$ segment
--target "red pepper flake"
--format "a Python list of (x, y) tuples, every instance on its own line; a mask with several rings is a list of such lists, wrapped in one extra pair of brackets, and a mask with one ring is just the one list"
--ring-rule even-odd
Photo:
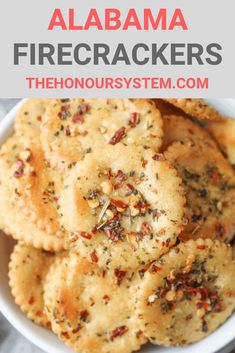
[(207, 310), (209, 306), (210, 305), (206, 302), (205, 301), (201, 302), (201, 305), (203, 309)]
[(216, 303), (214, 305), (213, 311), (218, 313), (219, 312), (223, 311), (222, 310), (222, 305), (220, 301), (216, 301)]
[(90, 255), (92, 262), (97, 263), (98, 261), (99, 260), (95, 250), (90, 254)]
[(200, 299), (199, 289), (197, 288), (192, 287), (185, 285), (183, 287), (182, 285), (182, 290), (189, 295), (191, 296), (189, 297), (196, 297), (194, 296), (198, 295)]
[(188, 132), (193, 135), (194, 133), (194, 131), (190, 128), (188, 128)]
[(31, 296), (28, 302), (29, 305), (33, 305), (35, 302), (35, 298), (32, 296)]
[(134, 186), (128, 183), (129, 184), (126, 184), (127, 189), (133, 191), (134, 190)]
[(110, 204), (117, 208), (124, 209), (128, 208), (128, 205), (123, 202), (124, 201), (111, 199), (110, 202)]
[(142, 167), (145, 168), (145, 167), (148, 163), (148, 161), (147, 160), (143, 160), (142, 163)]
[(204, 288), (198, 288), (197, 294), (198, 298), (202, 300), (206, 300), (208, 298), (209, 292), (207, 288), (203, 287)]
[(66, 111), (70, 109), (70, 105), (68, 103), (67, 105), (63, 105), (61, 109), (62, 113), (64, 111)]
[(202, 250), (206, 249), (208, 247), (204, 245), (199, 245), (198, 244), (197, 249)]
[(38, 274), (36, 274), (36, 278), (39, 283), (40, 283), (42, 279), (40, 275)]
[(186, 320), (188, 321), (192, 319), (194, 317), (190, 314), (186, 316)]
[(145, 222), (142, 223), (141, 228), (141, 232), (145, 235), (150, 235), (148, 234), (152, 233), (152, 228), (150, 224), (149, 223), (145, 221)]
[(111, 298), (107, 295), (105, 295), (104, 294), (103, 299), (105, 302), (106, 303), (108, 303), (109, 302)]
[(117, 190), (121, 188), (123, 184), (123, 183), (125, 180), (121, 181), (119, 183), (115, 184), (114, 185), (114, 189)]
[[(119, 169), (115, 175), (114, 174), (114, 178), (118, 180), (120, 182), (122, 182), (126, 180), (126, 176), (123, 172), (123, 171)], [(111, 173), (113, 172), (111, 171), (110, 171)]]
[(18, 169), (14, 172), (14, 176), (15, 178), (19, 178), (23, 176), (24, 172), (25, 165), (22, 159), (18, 159), (16, 163), (18, 167)]
[(96, 224), (92, 229), (92, 234), (96, 234), (98, 231)]
[(139, 330), (136, 334), (136, 338), (140, 339), (143, 335), (143, 331)]
[(177, 303), (169, 302), (168, 303), (168, 307), (171, 312), (174, 308), (175, 308), (176, 304)]
[(162, 268), (157, 266), (153, 264), (151, 268), (151, 272), (161, 272), (162, 270)]
[(92, 237), (92, 235), (90, 233), (82, 231), (77, 231), (79, 232), (74, 233), (75, 238), (76, 236), (80, 236), (86, 239), (90, 240)]
[(87, 317), (89, 316), (89, 312), (86, 310), (82, 310), (80, 313), (80, 318), (82, 321), (86, 321)]
[(122, 281), (126, 274), (126, 271), (118, 270), (120, 269), (115, 269), (114, 273), (117, 279), (117, 284), (120, 285)]
[(136, 127), (136, 126), (140, 121), (140, 115), (136, 112), (132, 113), (131, 112), (128, 124), (132, 128)]
[(108, 229), (104, 229), (104, 231), (107, 237), (114, 242), (118, 242), (120, 240), (120, 236), (119, 232), (114, 231), (116, 230)]
[(71, 114), (69, 110), (70, 106), (71, 105), (66, 105), (62, 106), (61, 110), (58, 114), (58, 117), (62, 120), (64, 120), (71, 116)]
[(83, 124), (84, 123), (84, 119), (83, 115), (79, 112), (75, 114), (72, 118), (72, 122), (75, 123)]
[(121, 183), (118, 183), (114, 185), (114, 189), (116, 190), (120, 189), (123, 183), (124, 182), (119, 182)]
[[(69, 332), (62, 332), (61, 334), (64, 338), (69, 339), (70, 337), (68, 333)], [(73, 331), (72, 330), (72, 332), (73, 332)]]
[(158, 161), (163, 160), (163, 156), (160, 154), (155, 154), (152, 158), (153, 160)]
[(150, 207), (150, 205), (146, 203), (142, 203), (141, 202), (137, 203), (135, 206), (134, 204), (134, 208), (139, 209), (141, 213), (146, 213), (147, 209), (151, 208)]
[(67, 125), (65, 130), (66, 136), (71, 136), (71, 133), (69, 125)]
[(87, 104), (82, 104), (81, 106), (80, 104), (79, 110), (80, 114), (82, 114), (86, 113), (90, 110), (90, 106)]
[(114, 185), (114, 189), (116, 189), (116, 190), (120, 188), (125, 180), (126, 180), (126, 176), (121, 170), (117, 170), (119, 171), (114, 175), (114, 177), (118, 182), (118, 183)]
[(35, 315), (38, 317), (42, 317), (43, 316), (43, 312), (41, 310), (37, 310), (39, 311), (36, 311)]
[(51, 329), (51, 322), (49, 321), (46, 322), (46, 327), (49, 329)]
[(37, 121), (41, 122), (42, 121), (42, 117), (41, 116), (37, 116)]
[(115, 145), (119, 142), (124, 138), (126, 134), (125, 127), (121, 127), (120, 129), (116, 131), (112, 138), (110, 139), (109, 144), (114, 145)]
[(185, 284), (182, 288), (182, 290), (190, 296), (192, 297), (197, 296), (202, 302), (200, 305), (207, 300), (208, 300), (209, 294), (208, 288), (202, 287), (197, 288), (189, 286)]
[[(76, 327), (78, 328), (73, 329), (72, 332), (74, 334), (78, 333), (81, 329), (82, 327), (80, 324)], [(68, 336), (68, 338), (69, 338), (69, 337)]]
[(71, 238), (71, 241), (72, 243), (77, 241), (78, 239), (78, 233), (74, 233)]
[(219, 180), (219, 175), (217, 171), (216, 170), (212, 170), (210, 174), (210, 177), (211, 181), (213, 184), (217, 184)]
[(220, 223), (216, 223), (215, 228), (217, 235), (221, 238), (227, 233), (227, 229), (226, 226), (225, 226)]
[(128, 332), (129, 329), (127, 327), (123, 325), (123, 326), (118, 327), (114, 329), (111, 333), (110, 339), (112, 340), (110, 341), (114, 341), (115, 338), (122, 336), (127, 332)]

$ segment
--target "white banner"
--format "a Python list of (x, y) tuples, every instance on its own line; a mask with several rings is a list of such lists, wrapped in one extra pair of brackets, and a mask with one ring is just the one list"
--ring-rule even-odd
[(224, 2), (217, 0), (167, 0), (139, 0), (134, 2), (99, 0), (76, 1), (72, 0), (42, 0), (38, 1), (26, 0), (17, 1), (10, 0), (0, 2), (1, 51), (0, 62), (0, 97), (73, 97), (77, 96), (86, 97), (233, 97), (235, 90), (235, 79), (234, 60), (235, 56), (234, 33), (234, 24), (235, 2), (231, 0)]

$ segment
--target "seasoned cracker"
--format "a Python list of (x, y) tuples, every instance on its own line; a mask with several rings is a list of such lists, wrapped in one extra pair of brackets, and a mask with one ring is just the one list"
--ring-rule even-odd
[(47, 233), (45, 230), (39, 229), (38, 225), (24, 212), (18, 201), (19, 196), (13, 178), (12, 166), (18, 158), (21, 148), (19, 139), (15, 134), (1, 147), (0, 154), (0, 166), (1, 170), (0, 177), (0, 223), (3, 231), (18, 240), (23, 240), (26, 244), (31, 245), (37, 248), (51, 251), (56, 251), (64, 249), (67, 247), (66, 240), (66, 234), (64, 230), (60, 228), (58, 232), (51, 234)]
[(221, 150), (228, 159), (230, 163), (234, 166), (235, 164), (235, 120), (231, 118), (224, 118), (219, 121), (210, 121), (206, 122), (205, 127), (207, 131), (209, 131), (216, 141)]
[(92, 264), (76, 255), (72, 253), (69, 257), (64, 259), (62, 264), (53, 269), (47, 277), (44, 296), (47, 316), (51, 321), (52, 325), (52, 329), (66, 344), (77, 352), (90, 353), (129, 353), (139, 349), (141, 345), (147, 341), (140, 330), (133, 314), (135, 297), (133, 290), (133, 284), (136, 284), (135, 274), (122, 272), (118, 270), (114, 273), (106, 272), (100, 269), (96, 264)]
[(189, 139), (195, 143), (199, 141), (206, 141), (212, 145), (216, 145), (214, 141), (204, 128), (200, 126), (195, 122), (194, 122), (188, 118), (182, 116), (170, 115), (164, 115), (163, 118), (163, 145), (162, 147), (163, 151), (172, 143), (178, 141), (178, 142), (183, 141)]
[(235, 263), (232, 259), (232, 251), (231, 247), (217, 241), (199, 239), (195, 241), (191, 240), (185, 243), (180, 244), (171, 250), (160, 259), (153, 263), (140, 285), (140, 289), (138, 292), (137, 313), (139, 322), (139, 327), (152, 343), (165, 346), (173, 346), (184, 345), (198, 341), (207, 336), (219, 327), (232, 313), (235, 308)]
[(44, 154), (38, 142), (32, 143), (27, 139), (24, 139), (25, 145), (20, 148), (17, 158), (11, 166), (11, 180), (13, 183), (15, 190), (15, 196), (16, 200), (20, 205), (25, 213), (29, 216), (33, 223), (34, 221), (38, 228), (44, 230), (49, 234), (55, 234), (59, 232), (59, 223), (58, 200), (62, 183), (62, 179), (59, 173), (50, 167), (46, 161)]
[(26, 136), (30, 138), (30, 139), (39, 138), (42, 119), (43, 114), (45, 113), (46, 107), (50, 100), (48, 99), (28, 99), (19, 109), (17, 112), (14, 125), (16, 133), (19, 136), (25, 137)]
[(186, 194), (186, 215), (188, 223), (180, 236), (181, 239), (200, 238), (213, 238), (229, 242), (233, 237), (235, 233), (235, 224), (234, 220), (235, 204), (235, 176), (232, 168), (218, 149), (211, 145), (201, 141), (196, 144), (190, 141), (182, 143), (176, 142), (171, 145), (165, 153), (165, 157), (170, 161), (177, 170), (179, 175), (182, 179)]
[(180, 180), (175, 171), (161, 154), (157, 154), (151, 150), (146, 150), (140, 147), (118, 145), (116, 146), (107, 146), (102, 149), (97, 149), (92, 153), (88, 154), (71, 172), (64, 183), (64, 187), (59, 201), (61, 214), (61, 223), (67, 231), (71, 233), (70, 241), (80, 254), (89, 260), (98, 263), (101, 267), (129, 269), (140, 268), (157, 258), (175, 244), (184, 222), (184, 198)]
[(181, 98), (177, 99), (169, 98), (164, 98), (164, 100), (165, 100), (178, 108), (182, 110), (187, 114), (203, 120), (218, 120), (222, 119), (218, 111), (210, 105), (206, 103), (203, 99), (197, 99)]
[(112, 144), (123, 143), (128, 145), (135, 144), (151, 147), (153, 147), (157, 152), (162, 142), (162, 121), (160, 112), (156, 107), (153, 101), (145, 99), (57, 99), (51, 101), (43, 118), (43, 124), (41, 136), (42, 145), (48, 159), (52, 166), (56, 166), (63, 169), (72, 165), (83, 158), (85, 154), (98, 147), (102, 147), (108, 144)]
[(50, 322), (44, 312), (44, 301), (43, 297), (45, 277), (51, 265), (54, 261), (55, 257), (54, 253), (47, 252), (30, 247), (22, 243), (18, 243), (15, 247), (11, 255), (11, 260), (9, 266), (9, 276), (11, 291), (16, 303), (20, 308), (23, 313), (25, 313), (28, 318), (38, 324), (47, 328), (51, 327)]

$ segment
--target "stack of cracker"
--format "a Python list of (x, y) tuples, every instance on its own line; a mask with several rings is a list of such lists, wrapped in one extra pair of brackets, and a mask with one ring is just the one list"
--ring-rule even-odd
[(14, 133), (0, 149), (0, 225), (3, 232), (17, 240), (9, 265), (10, 286), (16, 302), (29, 319), (53, 332), (70, 347), (80, 353), (129, 353), (137, 350), (148, 341), (157, 345), (170, 346), (185, 345), (201, 340), (221, 325), (235, 309), (235, 268), (234, 253), (231, 246), (235, 232), (235, 176), (233, 167), (235, 159), (235, 120), (221, 117), (217, 111), (200, 99), (171, 99), (161, 100), (139, 99), (30, 99), (22, 105), (16, 116)]

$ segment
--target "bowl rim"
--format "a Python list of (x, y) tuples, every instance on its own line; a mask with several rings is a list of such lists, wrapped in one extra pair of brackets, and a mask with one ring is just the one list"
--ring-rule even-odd
[[(0, 284), (0, 311), (11, 324), (14, 327), (25, 337), (31, 342), (46, 352), (51, 353), (70, 353), (75, 352), (68, 348), (55, 336), (56, 340), (58, 340), (58, 347), (52, 342), (50, 342), (53, 333), (36, 325), (27, 319), (25, 315), (21, 313), (19, 308), (13, 303), (8, 303), (7, 294), (2, 291)], [(161, 353), (195, 353), (195, 351), (203, 350), (204, 353), (214, 353), (219, 351), (228, 349), (234, 343), (235, 337), (235, 313), (228, 320), (213, 333), (206, 338), (196, 343), (183, 348), (173, 347), (164, 348), (156, 346), (155, 350), (152, 345), (152, 352)], [(15, 117), (17, 111), (27, 99), (23, 99), (16, 104), (0, 122), (0, 145), (8, 138), (13, 131), (13, 125)], [(234, 113), (234, 119), (235, 117), (235, 99), (210, 99), (209, 102), (217, 106), (226, 107), (228, 104), (228, 109)], [(0, 241), (0, 245), (2, 245), (6, 239), (2, 238)], [(46, 335), (46, 339), (42, 337)]]

